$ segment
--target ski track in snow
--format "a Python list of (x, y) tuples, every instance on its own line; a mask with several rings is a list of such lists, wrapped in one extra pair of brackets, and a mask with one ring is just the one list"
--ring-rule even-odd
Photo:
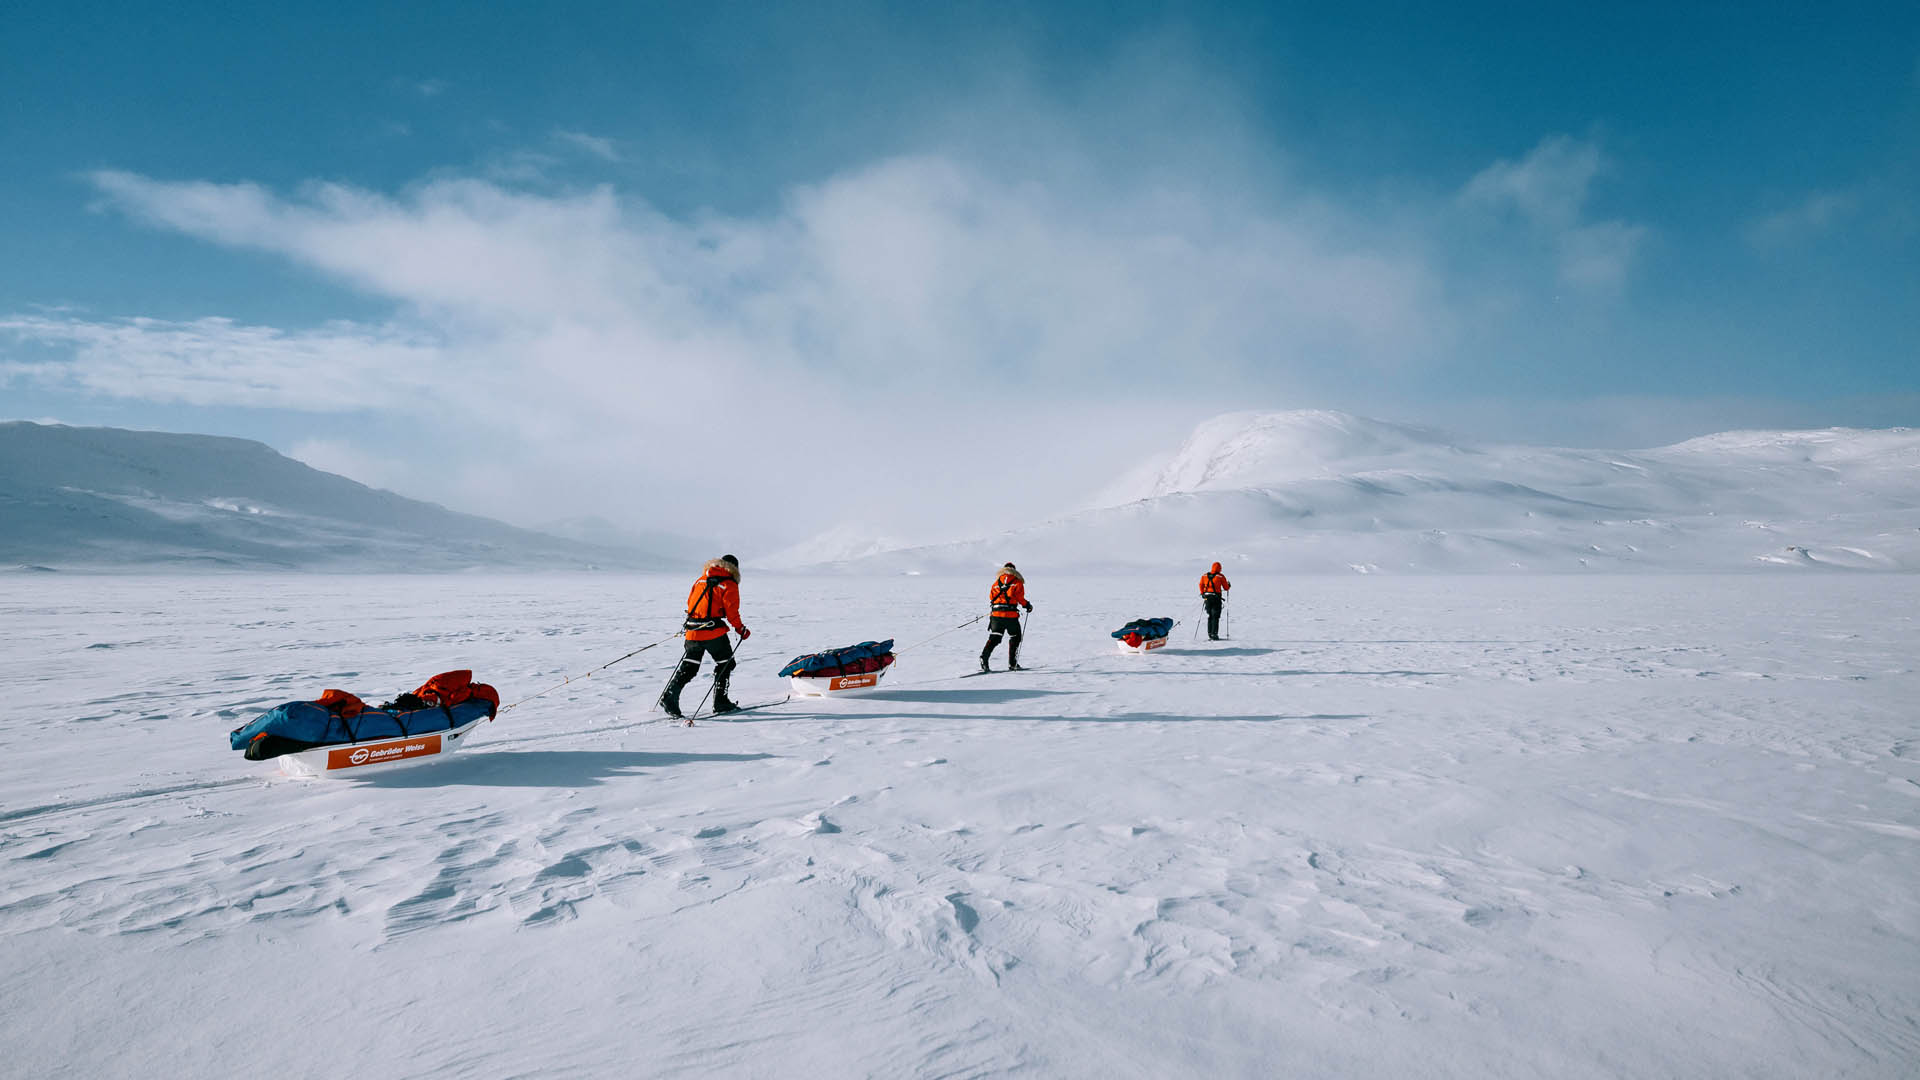
[[(291, 781), (226, 749), (225, 733), (271, 705), (337, 685), (373, 699), (465, 665), (516, 701), (672, 629), (679, 577), (445, 577), (32, 578), (2, 595), (5, 786), (0, 795), (0, 1037), (19, 1076), (147, 1076), (155, 1059), (191, 1075), (1273, 1076), (1907, 1076), (1920, 1069), (1919, 578), (1236, 578), (1232, 641), (1196, 644), (1183, 581), (1035, 580), (1026, 672), (961, 681), (984, 635), (969, 627), (907, 652), (878, 693), (676, 727), (649, 710), (672, 659), (664, 647), (505, 713), (450, 760), (357, 781)], [(975, 613), (986, 581), (920, 578), (862, 584), (748, 575), (742, 701), (781, 697), (777, 663), (804, 651), (889, 635), (913, 643)], [(1169, 649), (1123, 657), (1105, 634), (1128, 618), (1180, 615)]]

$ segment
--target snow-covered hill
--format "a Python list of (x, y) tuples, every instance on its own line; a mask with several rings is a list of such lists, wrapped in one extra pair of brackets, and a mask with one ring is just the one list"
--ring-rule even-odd
[(780, 570), (802, 568), (825, 563), (836, 563), (860, 559), (909, 546), (871, 526), (847, 522), (799, 543), (778, 551), (757, 562), (769, 569)]
[(647, 568), (649, 557), (619, 548), (564, 540), (371, 488), (284, 457), (261, 443), (232, 438), (14, 422), (0, 424), (0, 565), (258, 567), (390, 570), (452, 569), (478, 565)]
[(1653, 450), (1617, 451), (1472, 444), (1438, 432), (1325, 411), (1233, 413), (1206, 421), (1163, 466), (1139, 471), (1109, 494), (1120, 501), (993, 537), (884, 553), (859, 561), (862, 568), (933, 571), (987, 566), (1009, 558), (1051, 569), (1200, 564), (1215, 558), (1247, 568), (1282, 571), (1437, 572), (1579, 571), (1593, 569), (1730, 570), (1775, 565), (1920, 570), (1920, 431), (1909, 429), (1730, 432)]

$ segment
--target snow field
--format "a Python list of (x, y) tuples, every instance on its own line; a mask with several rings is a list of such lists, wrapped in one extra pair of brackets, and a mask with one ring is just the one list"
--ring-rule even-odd
[[(748, 571), (740, 701), (782, 697), (779, 663), (800, 652), (891, 635), (908, 648), (878, 694), (785, 706), (681, 729), (649, 710), (673, 660), (669, 645), (506, 713), (452, 759), (358, 782), (289, 780), (226, 749), (225, 733), (269, 706), (337, 685), (372, 699), (466, 665), (514, 701), (671, 631), (687, 583), (679, 577), (14, 577), (1, 597), (0, 747), (9, 766), (0, 804), (0, 1041), (20, 1075), (149, 1075), (156, 1060), (189, 1075), (975, 1075), (1908, 1076), (1920, 1062), (1919, 578), (1905, 577), (1235, 578), (1232, 642), (1193, 642), (1192, 575), (1033, 579), (1027, 672), (963, 680), (985, 636), (978, 626), (915, 643), (982, 610), (986, 577), (823, 580)], [(1171, 648), (1123, 657), (1106, 634), (1129, 617), (1181, 616)]]

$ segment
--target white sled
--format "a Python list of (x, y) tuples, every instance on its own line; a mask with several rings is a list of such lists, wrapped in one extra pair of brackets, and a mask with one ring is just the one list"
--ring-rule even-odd
[(350, 778), (384, 772), (437, 760), (461, 748), (468, 733), (487, 718), (479, 717), (463, 726), (412, 736), (327, 745), (280, 756), (276, 759), (284, 775), (303, 778)]
[(1121, 653), (1143, 653), (1165, 647), (1171, 639), (1171, 635), (1164, 637), (1143, 639), (1138, 646), (1130, 645), (1123, 639), (1115, 639)]
[(891, 670), (891, 666), (871, 672), (833, 676), (811, 676), (797, 675), (789, 676), (790, 685), (794, 694), (798, 696), (819, 697), (835, 696), (869, 690), (877, 687), (886, 673)]

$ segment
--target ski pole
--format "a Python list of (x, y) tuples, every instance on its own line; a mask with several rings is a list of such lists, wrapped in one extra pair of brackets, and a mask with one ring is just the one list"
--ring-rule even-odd
[[(710, 684), (708, 690), (694, 710), (686, 715), (685, 726), (693, 726), (694, 721), (712, 696), (719, 680), (717, 678)], [(739, 654), (737, 650), (731, 657), (735, 670), (740, 664)]]
[(603, 671), (632, 657), (680, 636), (681, 631), (676, 631), (666, 637), (636, 649), (597, 668), (577, 676), (568, 676), (559, 684), (503, 707), (498, 712), (503, 713), (521, 704), (538, 698), (562, 688), (572, 682), (587, 679), (598, 672)]

